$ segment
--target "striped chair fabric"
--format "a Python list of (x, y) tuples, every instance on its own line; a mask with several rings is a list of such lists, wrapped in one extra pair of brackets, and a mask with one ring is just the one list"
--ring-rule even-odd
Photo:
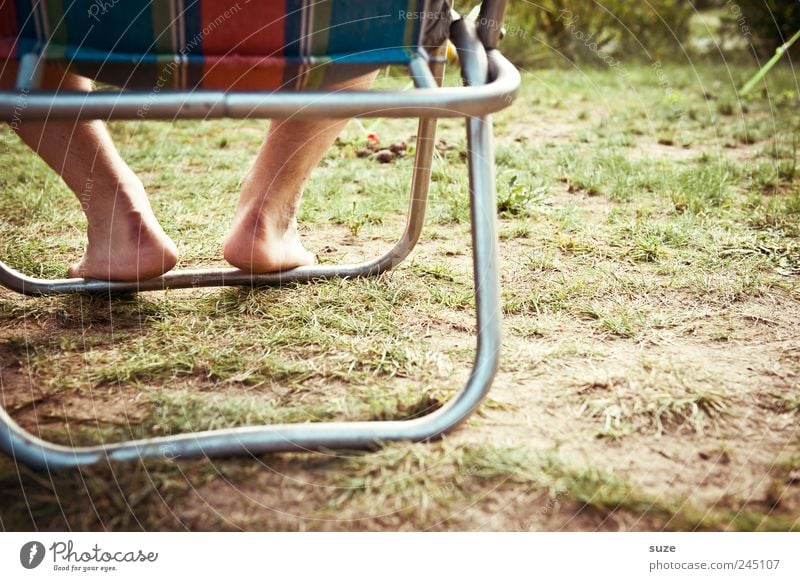
[(429, 12), (429, 0), (0, 0), (0, 59), (12, 59), (33, 51), (76, 72), (112, 84), (129, 88), (205, 88), (231, 90), (249, 90), (309, 88), (350, 76), (382, 64), (405, 64), (420, 50), (424, 15)]

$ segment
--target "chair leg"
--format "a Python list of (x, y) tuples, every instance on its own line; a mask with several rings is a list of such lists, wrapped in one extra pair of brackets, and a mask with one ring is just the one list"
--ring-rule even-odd
[(0, 449), (16, 461), (39, 470), (52, 471), (110, 460), (123, 461), (145, 458), (162, 458), (173, 459), (329, 449), (374, 449), (384, 442), (397, 441), (425, 441), (436, 438), (453, 429), (470, 415), (489, 391), (498, 367), (501, 337), (495, 191), (490, 119), (486, 116), (467, 120), (474, 277), (477, 320), (477, 347), (473, 368), (467, 382), (455, 396), (441, 408), (423, 417), (405, 421), (337, 422), (246, 427), (202, 432), (79, 448), (51, 444), (21, 429), (4, 410), (0, 407)]

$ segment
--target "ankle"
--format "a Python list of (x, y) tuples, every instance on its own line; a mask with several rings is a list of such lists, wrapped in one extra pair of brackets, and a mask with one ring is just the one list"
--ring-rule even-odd
[(259, 231), (263, 231), (280, 233), (288, 231), (296, 226), (296, 219), (297, 207), (296, 203), (287, 203), (280, 199), (265, 197), (259, 200), (249, 200), (241, 204), (237, 210), (238, 220), (242, 223)]
[(144, 188), (138, 178), (134, 181), (124, 183), (116, 182), (109, 184), (101, 183), (88, 178), (85, 190), (78, 195), (81, 206), (90, 224), (102, 224), (121, 216), (143, 219), (147, 215), (152, 213)]

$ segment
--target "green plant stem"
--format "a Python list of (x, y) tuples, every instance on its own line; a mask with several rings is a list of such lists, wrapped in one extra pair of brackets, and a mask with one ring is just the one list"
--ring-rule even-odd
[(743, 87), (739, 92), (739, 96), (742, 97), (749, 93), (755, 85), (763, 79), (763, 78), (780, 59), (783, 55), (800, 37), (800, 30), (785, 43), (776, 49), (776, 53)]

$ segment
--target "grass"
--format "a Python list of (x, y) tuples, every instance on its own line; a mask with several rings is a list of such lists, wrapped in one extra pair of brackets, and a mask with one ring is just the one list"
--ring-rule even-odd
[(620, 377), (604, 379), (580, 386), (579, 391), (585, 398), (579, 409), (579, 413), (598, 420), (599, 429), (598, 435), (604, 437), (619, 438), (639, 429), (660, 436), (667, 430), (690, 430), (702, 436), (707, 425), (722, 420), (729, 409), (724, 396), (713, 390), (713, 382), (708, 378), (704, 380), (692, 379), (697, 385), (687, 385), (686, 380), (677, 373), (663, 374), (657, 372), (643, 381)]
[[(514, 108), (495, 117), (505, 339), (503, 365), (491, 398), (462, 428), (438, 443), (389, 446), (375, 453), (285, 454), (219, 461), (153, 462), (91, 468), (44, 478), (0, 459), (0, 529), (149, 530), (217, 529), (290, 530), (496, 529), (797, 530), (800, 493), (794, 480), (800, 446), (793, 428), (798, 412), (797, 316), (800, 312), (800, 192), (796, 159), (800, 126), (790, 69), (775, 69), (764, 92), (739, 101), (734, 88), (750, 71), (734, 66), (725, 82), (713, 66), (662, 68), (674, 91), (668, 95), (650, 67), (630, 65), (624, 75), (598, 70), (525, 72), (522, 95)], [(78, 296), (29, 300), (0, 290), (0, 384), (3, 404), (24, 425), (55, 441), (86, 443), (252, 424), (296, 421), (408, 419), (438, 408), (469, 375), (474, 346), (465, 138), (460, 121), (441, 120), (427, 224), (420, 247), (402, 267), (374, 279), (323, 282), (254, 291), (223, 289), (180, 291), (107, 299)], [(142, 178), (166, 231), (178, 242), (182, 268), (221, 263), (221, 245), (244, 169), (264, 134), (263, 122), (231, 120), (166, 124), (112, 123), (111, 131), (123, 155)], [(384, 165), (359, 156), (364, 132), (352, 123), (308, 182), (300, 217), (303, 234), (321, 262), (340, 263), (366, 259), (389, 247), (402, 231), (417, 128), (410, 122), (380, 119), (367, 127), (386, 143), (406, 143), (409, 154)], [(83, 249), (85, 223), (72, 193), (6, 129), (0, 133), (0, 251), (8, 264), (33, 276), (60, 277)]]

